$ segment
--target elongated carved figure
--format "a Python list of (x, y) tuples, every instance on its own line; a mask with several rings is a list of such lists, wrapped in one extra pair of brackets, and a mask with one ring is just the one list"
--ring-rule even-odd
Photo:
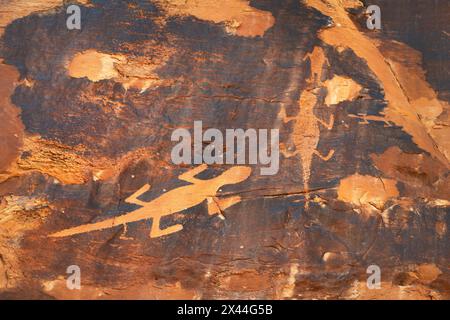
[(330, 150), (326, 157), (317, 151), (317, 147), (320, 140), (320, 124), (329, 130), (333, 129), (334, 117), (332, 114), (328, 123), (315, 116), (314, 109), (317, 103), (317, 97), (315, 93), (319, 88), (322, 83), (322, 71), (324, 64), (328, 62), (324, 54), (323, 49), (319, 47), (315, 47), (312, 53), (310, 53), (305, 57), (310, 59), (311, 71), (311, 75), (307, 82), (309, 87), (302, 92), (298, 103), (299, 111), (295, 117), (287, 117), (285, 108), (282, 107), (278, 116), (284, 123), (291, 121), (296, 121), (290, 139), (295, 148), (294, 152), (287, 150), (282, 146), (281, 151), (285, 157), (290, 157), (299, 155), (301, 159), (302, 172), (306, 203), (305, 208), (309, 207), (310, 196), (309, 191), (309, 184), (311, 173), (312, 160), (314, 155), (327, 162), (334, 154), (334, 150)]
[(177, 224), (161, 230), (160, 223), (161, 218), (184, 210), (196, 206), (206, 200), (208, 201), (208, 211), (210, 215), (215, 214), (220, 214), (221, 211), (237, 203), (241, 200), (238, 196), (233, 197), (223, 203), (221, 207), (215, 202), (214, 198), (217, 192), (222, 186), (230, 184), (236, 184), (244, 181), (251, 175), (251, 168), (243, 166), (236, 166), (231, 168), (224, 172), (220, 176), (206, 180), (201, 180), (194, 177), (208, 168), (207, 165), (201, 165), (179, 176), (180, 180), (192, 183), (191, 185), (185, 186), (172, 190), (149, 202), (144, 202), (137, 198), (149, 190), (150, 186), (146, 184), (130, 197), (126, 199), (126, 202), (138, 205), (143, 207), (126, 214), (95, 223), (87, 224), (61, 231), (50, 235), (50, 237), (66, 237), (84, 233), (106, 229), (152, 218), (153, 220), (150, 235), (151, 238), (159, 237), (177, 232), (183, 229), (183, 225)]
[(363, 120), (359, 123), (362, 124), (366, 124), (364, 125), (370, 124), (369, 121), (379, 122), (383, 122), (384, 123), (384, 127), (392, 127), (392, 124), (384, 117), (384, 113), (382, 112), (380, 112), (380, 116), (372, 115), (368, 115), (364, 113), (358, 113), (357, 115), (351, 114), (348, 117), (355, 118)]

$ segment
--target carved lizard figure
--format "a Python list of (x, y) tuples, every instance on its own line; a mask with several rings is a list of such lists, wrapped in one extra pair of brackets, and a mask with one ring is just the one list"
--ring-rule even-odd
[(153, 220), (150, 235), (151, 238), (159, 237), (177, 232), (183, 229), (183, 225), (177, 224), (161, 230), (160, 223), (161, 218), (184, 210), (195, 206), (207, 200), (208, 204), (208, 212), (210, 215), (219, 214), (227, 208), (241, 201), (240, 196), (235, 196), (223, 202), (221, 208), (215, 197), (215, 196), (220, 187), (230, 184), (236, 184), (246, 180), (251, 175), (251, 168), (243, 166), (236, 166), (231, 168), (224, 172), (220, 176), (206, 180), (201, 180), (194, 177), (208, 168), (205, 164), (180, 175), (179, 179), (193, 184), (174, 189), (149, 202), (144, 202), (137, 198), (149, 190), (151, 185), (146, 184), (127, 199), (125, 201), (142, 207), (129, 213), (116, 217), (97, 222), (63, 230), (59, 232), (51, 234), (50, 237), (66, 237), (75, 235), (114, 227), (152, 218)]
[(348, 116), (352, 118), (357, 118), (362, 120), (362, 121), (358, 123), (363, 124), (370, 124), (369, 121), (384, 122), (384, 127), (392, 127), (392, 124), (387, 120), (386, 119), (383, 112), (380, 112), (380, 116), (372, 115), (368, 115), (364, 113), (358, 113), (357, 115), (351, 114)]
[(282, 146), (281, 151), (284, 156), (288, 158), (297, 155), (301, 157), (301, 162), (304, 188), (306, 196), (305, 208), (308, 209), (310, 200), (309, 189), (309, 185), (313, 154), (327, 162), (334, 154), (334, 150), (330, 150), (326, 157), (316, 150), (320, 139), (320, 124), (329, 130), (333, 129), (334, 121), (334, 116), (332, 115), (327, 123), (319, 118), (314, 114), (314, 108), (317, 103), (317, 98), (316, 93), (321, 84), (322, 70), (325, 63), (328, 63), (322, 48), (316, 46), (314, 50), (305, 57), (310, 59), (311, 67), (311, 75), (308, 81), (308, 88), (302, 92), (298, 103), (299, 107), (299, 111), (297, 115), (293, 117), (288, 117), (284, 106), (283, 105), (278, 116), (284, 123), (294, 120), (295, 124), (291, 136), (291, 142), (295, 147), (295, 151), (286, 150), (286, 146)]

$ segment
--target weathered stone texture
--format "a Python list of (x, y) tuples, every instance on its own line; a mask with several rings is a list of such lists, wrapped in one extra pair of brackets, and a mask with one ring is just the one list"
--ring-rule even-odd
[[(35, 298), (85, 298), (210, 299), (221, 298), (300, 299), (450, 299), (450, 244), (448, 232), (450, 221), (450, 135), (448, 29), (449, 14), (448, 1), (370, 1), (382, 8), (382, 31), (367, 30), (363, 3), (356, 0), (191, 0), (101, 0), (81, 1), (82, 30), (67, 30), (64, 1), (0, 0), (0, 299)], [(190, 188), (189, 167), (171, 163), (171, 133), (178, 128), (191, 128), (195, 120), (202, 120), (204, 128), (279, 128), (282, 151), (278, 175), (260, 176), (258, 166), (237, 167), (213, 164), (196, 177), (212, 181)], [(164, 236), (153, 218), (124, 224), (119, 216), (135, 211), (154, 199), (148, 210), (162, 216), (159, 227), (181, 226)], [(66, 267), (78, 264), (82, 271), (82, 291), (66, 289)], [(382, 289), (368, 290), (366, 268), (374, 263), (382, 269)], [(85, 227), (106, 220), (111, 221), (111, 227)], [(171, 212), (178, 205), (186, 204), (186, 210)], [(217, 182), (218, 194), (209, 194)], [(133, 200), (138, 190), (146, 191)]]

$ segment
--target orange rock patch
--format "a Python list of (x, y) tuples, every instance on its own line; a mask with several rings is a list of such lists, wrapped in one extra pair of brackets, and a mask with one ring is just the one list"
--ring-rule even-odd
[(425, 72), (421, 66), (422, 56), (420, 52), (413, 49), (404, 44), (394, 41), (378, 43), (376, 44), (385, 57), (390, 66), (395, 73), (398, 80), (409, 99), (411, 104), (417, 112), (430, 135), (437, 144), (440, 151), (445, 155), (447, 159), (450, 159), (450, 122), (450, 106), (446, 102), (439, 100), (437, 94), (426, 80)]
[(352, 204), (356, 206), (371, 205), (379, 209), (383, 208), (385, 204), (389, 199), (399, 197), (399, 192), (396, 186), (396, 181), (394, 180), (364, 175), (355, 174), (340, 181), (338, 189), (338, 199)]
[(275, 19), (270, 12), (259, 10), (250, 6), (249, 1), (243, 0), (224, 0), (220, 1), (212, 0), (188, 0), (184, 1), (176, 0), (158, 0), (161, 6), (165, 8), (169, 15), (179, 15), (183, 16), (190, 15), (202, 20), (209, 21), (216, 23), (224, 23), (228, 33), (240, 36), (249, 37), (263, 36), (268, 29), (274, 25)]
[(2, 122), (1, 124), (0, 137), (0, 173), (7, 169), (12, 162), (18, 157), (22, 142), (24, 127), (20, 118), (20, 109), (13, 105), (10, 99), (19, 78), (19, 73), (13, 66), (5, 65), (0, 59), (0, 118)]
[(67, 300), (77, 300), (81, 299), (88, 300), (93, 300), (97, 299), (104, 300), (127, 299), (143, 299), (166, 300), (189, 300), (198, 299), (199, 297), (196, 291), (192, 289), (184, 288), (180, 282), (173, 283), (160, 284), (156, 282), (151, 282), (144, 284), (135, 284), (125, 288), (110, 288), (87, 285), (82, 285), (81, 290), (68, 290), (67, 288), (65, 276), (61, 276), (52, 281), (47, 281), (42, 283), (43, 290), (50, 296), (56, 299)]
[(371, 158), (377, 168), (381, 171), (388, 177), (405, 183), (405, 194), (414, 197), (420, 196), (425, 198), (436, 199), (446, 199), (450, 198), (450, 177), (447, 177), (448, 170), (443, 164), (427, 155), (406, 153), (397, 147), (391, 147), (382, 154), (371, 154)]
[(355, 99), (358, 95), (362, 87), (352, 79), (345, 77), (338, 76), (334, 76), (332, 79), (325, 82), (325, 86), (327, 87), (328, 92), (326, 97), (325, 102), (328, 106), (338, 104), (343, 101), (351, 101)]
[(156, 73), (157, 68), (165, 64), (171, 53), (171, 49), (161, 48), (159, 47), (154, 49), (161, 51), (161, 56), (156, 59), (137, 58), (129, 59), (125, 55), (103, 53), (92, 49), (77, 53), (69, 62), (67, 66), (68, 75), (75, 78), (83, 78), (85, 77), (94, 82), (111, 79), (122, 84), (125, 89), (134, 88), (140, 90), (141, 94), (149, 88), (158, 86), (167, 82), (160, 79)]
[(90, 80), (96, 82), (102, 80), (114, 78), (120, 76), (114, 64), (121, 61), (125, 61), (125, 57), (118, 55), (113, 55), (101, 53), (94, 50), (89, 50), (76, 54), (69, 64), (68, 67), (69, 76), (76, 78), (81, 78), (86, 77)]
[[(64, 4), (64, 0), (2, 0), (1, 3), (0, 26), (0, 37), (4, 32), (4, 30), (8, 24), (15, 20), (29, 15), (36, 12), (41, 12), (55, 8)], [(78, 0), (77, 3), (84, 5), (89, 5), (90, 0)]]

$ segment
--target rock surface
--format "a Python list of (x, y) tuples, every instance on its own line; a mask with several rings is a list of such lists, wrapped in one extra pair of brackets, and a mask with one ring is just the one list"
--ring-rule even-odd
[[(0, 5), (0, 175), (0, 299), (70, 299), (221, 299), (450, 299), (450, 170), (449, 6), (447, 1), (374, 0), (367, 4), (356, 0), (225, 0), (220, 2), (211, 0), (80, 0), (82, 30), (66, 29), (66, 5), (63, 1), (1, 0)], [(178, 128), (193, 129), (194, 121), (203, 121), (204, 128), (275, 128), (280, 130), (280, 171), (274, 176), (261, 176), (258, 166), (213, 165), (203, 168), (173, 165), (171, 133)], [(365, 6), (376, 3), (382, 10), (382, 30), (372, 32), (366, 28)], [(67, 290), (66, 269), (72, 265), (80, 266), (82, 290)], [(368, 289), (366, 269), (373, 264), (381, 268), (381, 289)], [(152, 211), (153, 218), (141, 218)]]

